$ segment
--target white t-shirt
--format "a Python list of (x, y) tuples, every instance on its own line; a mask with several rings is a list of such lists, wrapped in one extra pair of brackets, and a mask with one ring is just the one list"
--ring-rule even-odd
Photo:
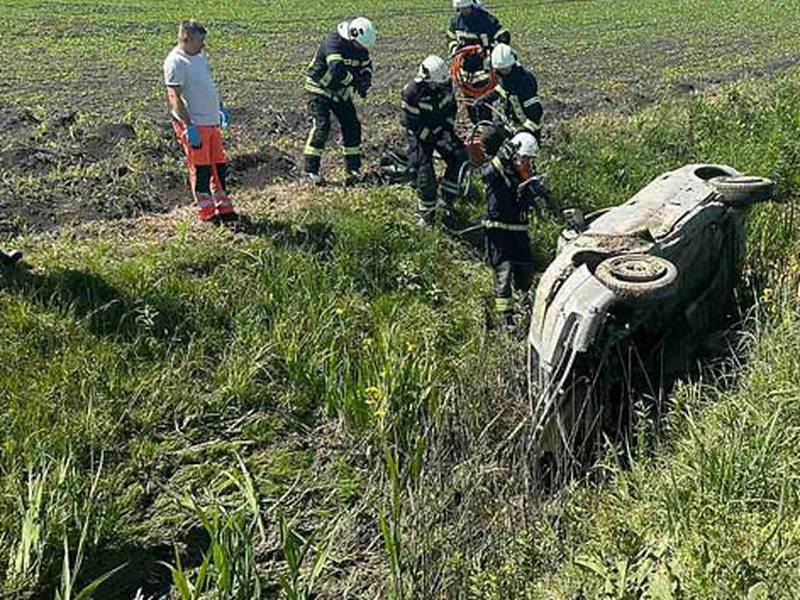
[(176, 46), (168, 55), (164, 63), (164, 70), (165, 82), (167, 86), (180, 86), (183, 100), (193, 124), (205, 126), (211, 125), (216, 126), (220, 125), (219, 106), (219, 95), (212, 81), (210, 68), (205, 53), (201, 52), (193, 56), (188, 55)]

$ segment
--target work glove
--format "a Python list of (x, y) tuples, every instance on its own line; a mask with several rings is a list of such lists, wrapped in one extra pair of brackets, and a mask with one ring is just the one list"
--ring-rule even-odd
[(197, 149), (202, 148), (202, 140), (198, 128), (194, 125), (189, 125), (186, 129), (185, 134), (188, 142), (192, 148)]
[(228, 127), (230, 123), (230, 114), (227, 109), (220, 105), (219, 111), (220, 119), (220, 126), (223, 130)]
[(369, 90), (370, 86), (369, 82), (365, 81), (358, 81), (355, 86), (356, 90), (360, 97), (366, 98)]

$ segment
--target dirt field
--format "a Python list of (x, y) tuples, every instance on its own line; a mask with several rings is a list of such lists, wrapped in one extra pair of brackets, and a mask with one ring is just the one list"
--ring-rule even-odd
[[(348, 14), (321, 2), (283, 2), (269, 8), (252, 0), (237, 1), (235, 10), (209, 2), (197, 2), (191, 16), (164, 3), (141, 0), (62, 3), (15, 0), (5, 3), (10, 67), (0, 83), (0, 177), (0, 237), (96, 219), (111, 219), (168, 210), (189, 200), (183, 167), (164, 109), (160, 62), (173, 44), (175, 22), (189, 16), (204, 19), (210, 30), (208, 45), (216, 79), (234, 120), (226, 140), (234, 176), (233, 189), (254, 189), (295, 176), (307, 127), (302, 90), (302, 72), (320, 37)], [(490, 6), (511, 30), (524, 60), (540, 78), (549, 131), (562, 119), (596, 111), (628, 111), (640, 105), (748, 75), (768, 76), (800, 61), (799, 7), (785, 6), (778, 12), (759, 2), (738, 1), (562, 2), (526, 2), (514, 0)], [(377, 10), (364, 0), (351, 4), (375, 20), (381, 37), (373, 55), (376, 66), (375, 90), (362, 108), (367, 138), (365, 146), (368, 168), (384, 145), (400, 145), (396, 97), (425, 53), (445, 51), (444, 31), (451, 11), (416, 0)], [(328, 164), (339, 166), (335, 151), (329, 153)]]

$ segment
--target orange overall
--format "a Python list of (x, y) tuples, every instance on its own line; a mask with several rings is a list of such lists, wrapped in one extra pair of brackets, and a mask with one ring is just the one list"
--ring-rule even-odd
[[(192, 189), (197, 207), (197, 215), (200, 220), (209, 221), (218, 216), (223, 217), (235, 214), (231, 197), (225, 188), (225, 175), (220, 173), (220, 168), (226, 168), (226, 160), (219, 126), (195, 126), (200, 135), (202, 144), (200, 148), (193, 148), (189, 143), (186, 136), (186, 127), (182, 121), (173, 118), (173, 128), (186, 153), (188, 170)], [(198, 167), (208, 167), (210, 171), (210, 186), (204, 182), (198, 182)]]

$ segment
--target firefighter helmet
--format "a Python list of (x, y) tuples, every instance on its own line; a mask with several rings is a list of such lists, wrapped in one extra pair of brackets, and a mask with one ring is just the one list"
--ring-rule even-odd
[(512, 67), (517, 64), (518, 60), (517, 56), (513, 49), (508, 44), (497, 44), (492, 51), (491, 56), (491, 64), (494, 69), (506, 69)]
[(532, 158), (538, 155), (539, 149), (539, 145), (535, 137), (530, 132), (525, 131), (515, 134), (511, 140), (511, 143), (517, 156)]
[(427, 81), (434, 84), (443, 84), (450, 81), (450, 74), (447, 65), (443, 59), (435, 55), (428, 55), (422, 62), (419, 68), (418, 78), (423, 81)]
[(366, 48), (372, 47), (375, 43), (377, 37), (377, 33), (375, 27), (369, 19), (362, 17), (358, 17), (349, 22), (345, 21), (339, 24), (337, 31), (343, 38), (353, 41)]

